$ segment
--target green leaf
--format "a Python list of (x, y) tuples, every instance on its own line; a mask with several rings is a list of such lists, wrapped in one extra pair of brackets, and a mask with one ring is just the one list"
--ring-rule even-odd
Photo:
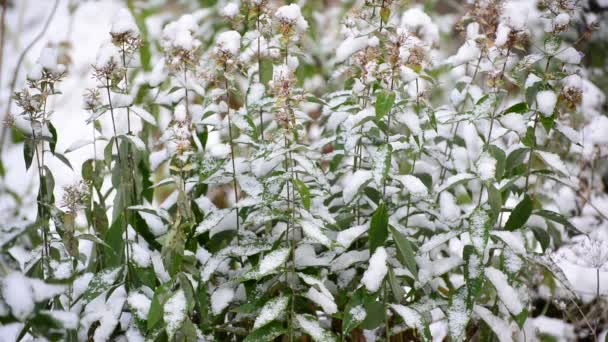
[(517, 167), (522, 164), (526, 157), (529, 151), (529, 148), (520, 148), (512, 151), (508, 156), (505, 163), (505, 175), (511, 175), (512, 171)]
[(396, 303), (400, 303), (405, 294), (403, 288), (400, 286), (398, 278), (396, 277), (392, 268), (393, 267), (389, 267), (388, 270), (388, 279), (394, 299)]
[(29, 140), (24, 140), (24, 147), (23, 151), (26, 169), (27, 170), (29, 169), (32, 163), (33, 157), (35, 152), (33, 141)]
[(395, 97), (395, 93), (391, 92), (383, 91), (377, 95), (375, 106), (376, 119), (380, 120), (388, 113), (389, 113), (394, 103)]
[(410, 241), (398, 231), (394, 227), (390, 226), (391, 233), (395, 242), (398, 252), (397, 256), (399, 260), (403, 265), (407, 267), (409, 271), (413, 274), (416, 279), (418, 275), (417, 270), (417, 265), (415, 259), (415, 253), (412, 245)]
[(301, 199), (302, 203), (302, 204), (307, 211), (308, 209), (309, 211), (311, 202), (309, 189), (308, 189), (307, 185), (300, 180), (296, 178), (292, 180), (297, 189)]
[(563, 225), (567, 228), (577, 232), (581, 232), (580, 230), (571, 223), (569, 221), (566, 217), (556, 212), (548, 210), (538, 210), (534, 211), (534, 214), (545, 218), (552, 221)]
[(386, 313), (384, 304), (380, 301), (377, 301), (375, 297), (367, 294), (364, 297), (364, 306), (366, 313), (366, 317), (361, 324), (361, 328), (369, 330), (374, 329), (384, 323)]
[(524, 145), (528, 147), (533, 147), (535, 142), (535, 135), (534, 128), (532, 127), (528, 127), (526, 131), (525, 136), (521, 138), (521, 140)]
[(274, 321), (259, 328), (252, 331), (243, 341), (246, 342), (263, 342), (272, 341), (287, 332), (287, 330), (281, 322)]
[(511, 231), (522, 227), (526, 223), (532, 212), (533, 204), (531, 198), (525, 193), (524, 197), (520, 203), (518, 203), (511, 213), (505, 225), (504, 229)]
[(383, 245), (386, 240), (388, 236), (388, 212), (386, 206), (383, 201), (377, 208), (373, 214), (371, 220), (369, 232), (369, 242), (370, 256), (374, 252), (376, 248)]
[(502, 196), (500, 192), (495, 187), (492, 183), (487, 185), (488, 195), (488, 201), (491, 208), (492, 216), (491, 223), (495, 223), (498, 218), (499, 217), (503, 202), (502, 201)]
[(391, 12), (390, 8), (386, 7), (382, 7), (380, 11), (380, 14), (382, 22), (387, 23), (390, 17)]
[(358, 310), (362, 307), (364, 310), (365, 295), (366, 295), (362, 286), (361, 288), (355, 290), (346, 306), (345, 306), (343, 319), (342, 320), (342, 334), (345, 335), (349, 334), (352, 330), (360, 325), (364, 321), (367, 316), (367, 313), (364, 318), (360, 319), (362, 317), (352, 314), (357, 312), (352, 309)]
[(529, 227), (531, 228), (535, 237), (539, 242), (543, 251), (544, 252), (549, 246), (551, 239), (551, 238), (547, 231), (540, 227), (534, 226)]
[(107, 231), (103, 239), (107, 245), (111, 247), (104, 247), (105, 266), (106, 265), (111, 266), (118, 266), (123, 264), (124, 246), (124, 227), (125, 227), (123, 214), (119, 216), (116, 220)]
[(109, 287), (114, 284), (116, 280), (121, 269), (120, 267), (116, 267), (118, 268), (106, 269), (96, 274), (90, 282), (85, 292), (82, 296), (82, 298), (86, 303), (94, 299), (103, 292), (108, 290)]
[(506, 109), (503, 113), (503, 115), (510, 113), (524, 113), (528, 111), (528, 106), (526, 102), (520, 102)]
[(260, 75), (261, 83), (265, 85), (271, 80), (272, 80), (273, 74), (273, 64), (271, 60), (267, 59), (262, 59), (260, 63), (261, 70), (260, 71)]
[(57, 132), (55, 128), (50, 121), (49, 123), (48, 121), (48, 128), (51, 134), (51, 139), (49, 143), (50, 149), (52, 153), (55, 153), (55, 149), (57, 141)]
[(524, 308), (518, 315), (514, 316), (513, 317), (519, 328), (522, 329), (529, 315), (528, 309), (526, 308)]

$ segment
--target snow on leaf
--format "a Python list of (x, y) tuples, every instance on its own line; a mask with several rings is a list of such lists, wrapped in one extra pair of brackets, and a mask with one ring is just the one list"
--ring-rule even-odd
[(267, 302), (262, 308), (256, 317), (253, 327), (255, 329), (259, 328), (263, 326), (272, 321), (279, 319), (287, 308), (290, 299), (286, 296), (281, 296), (272, 299)]
[(507, 276), (499, 270), (493, 267), (486, 267), (484, 272), (486, 277), (492, 284), (495, 288), (498, 296), (510, 312), (515, 316), (521, 313), (524, 307), (519, 298), (517, 291), (509, 284)]
[(402, 305), (396, 304), (390, 304), (391, 308), (400, 316), (408, 327), (414, 328), (420, 330), (418, 331), (423, 331), (423, 320), (421, 315), (415, 310), (411, 308)]
[(164, 314), (163, 318), (166, 325), (166, 330), (170, 340), (171, 340), (186, 318), (186, 311), (187, 307), (186, 302), (186, 298), (183, 290), (180, 289), (172, 295), (167, 301), (164, 305)]
[(318, 226), (316, 222), (312, 222), (307, 220), (301, 222), (302, 231), (305, 235), (310, 238), (318, 242), (327, 247), (330, 247), (332, 242), (321, 230)]
[(382, 247), (377, 247), (374, 253), (371, 257), (369, 261), (369, 266), (363, 275), (361, 281), (368, 291), (373, 292), (371, 293), (378, 291), (382, 282), (388, 271), (387, 262), (387, 255), (386, 250)]
[(492, 314), (489, 310), (484, 307), (477, 305), (476, 304), (473, 310), (475, 314), (479, 316), (490, 328), (494, 332), (498, 338), (500, 342), (509, 342), (513, 341), (512, 335), (512, 331), (508, 323), (502, 319)]
[(336, 338), (332, 333), (323, 328), (314, 316), (298, 314), (296, 316), (296, 320), (301, 329), (311, 337), (313, 341), (318, 342), (335, 342)]
[(360, 191), (361, 187), (368, 183), (372, 178), (373, 176), (371, 172), (366, 170), (358, 170), (351, 174), (345, 177), (344, 181), (343, 194), (343, 198), (345, 203), (350, 203), (358, 192)]

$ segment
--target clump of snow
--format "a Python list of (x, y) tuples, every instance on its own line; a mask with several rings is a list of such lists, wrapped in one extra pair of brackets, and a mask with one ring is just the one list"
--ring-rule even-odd
[(115, 35), (127, 34), (128, 33), (134, 35), (138, 35), (139, 31), (134, 19), (129, 10), (125, 8), (121, 8), (118, 12), (112, 23), (111, 33)]
[(508, 323), (500, 318), (493, 315), (490, 310), (476, 304), (473, 310), (492, 330), (496, 335), (500, 342), (506, 342), (513, 341), (512, 331)]
[(558, 53), (555, 57), (561, 61), (565, 63), (572, 64), (580, 64), (581, 60), (582, 60), (583, 54), (574, 48), (573, 47), (569, 47)]
[(345, 176), (343, 183), (343, 198), (345, 203), (350, 203), (358, 192), (359, 192), (360, 188), (372, 179), (373, 175), (370, 171), (366, 170), (358, 170), (353, 173), (349, 175)]
[(367, 313), (363, 306), (361, 305), (357, 305), (359, 306), (352, 307), (349, 313), (351, 316), (353, 321), (357, 322), (361, 322), (365, 320)]
[(35, 302), (32, 293), (32, 289), (28, 279), (21, 272), (10, 272), (2, 281), (2, 295), (6, 303), (10, 308), (13, 316), (21, 320), (26, 318), (34, 311)]
[(400, 175), (393, 177), (397, 180), (403, 185), (405, 190), (415, 198), (422, 198), (428, 196), (428, 190), (426, 186), (420, 179), (412, 175)]
[(189, 14), (185, 14), (176, 21), (172, 22), (165, 26), (162, 33), (161, 45), (166, 52), (172, 49), (180, 49), (188, 51), (196, 50), (201, 44), (199, 40), (194, 37), (197, 30), (198, 26), (193, 16)]
[(382, 282), (388, 271), (387, 262), (387, 255), (386, 250), (382, 247), (378, 247), (372, 255), (369, 261), (369, 266), (363, 275), (361, 281), (368, 291), (373, 292), (371, 293), (378, 291), (382, 283)]
[(296, 4), (291, 4), (282, 6), (276, 11), (275, 15), (280, 22), (288, 25), (295, 26), (300, 32), (304, 31), (308, 29), (308, 23), (304, 17), (302, 16), (300, 7)]
[(438, 42), (439, 38), (439, 31), (438, 26), (434, 24), (430, 16), (418, 8), (411, 8), (404, 12), (403, 13), (401, 19), (401, 26), (410, 32), (416, 32), (427, 45), (432, 45)]
[(183, 290), (180, 289), (172, 295), (167, 301), (164, 306), (164, 314), (163, 319), (166, 325), (167, 332), (170, 340), (181, 325), (186, 318), (186, 311), (187, 307), (186, 298)]
[(499, 270), (493, 267), (485, 267), (485, 275), (495, 288), (498, 296), (509, 311), (514, 315), (518, 315), (523, 311), (524, 307), (520, 300), (517, 292), (514, 288), (510, 286), (506, 275)]
[(489, 153), (485, 152), (481, 154), (481, 155), (476, 164), (477, 168), (477, 172), (482, 180), (490, 180), (494, 178), (496, 170), (496, 165), (497, 161)]
[(361, 225), (355, 226), (345, 230), (339, 232), (337, 235), (336, 241), (340, 244), (345, 248), (348, 248), (352, 243), (354, 241), (360, 236), (368, 230), (368, 225), (364, 224), (366, 225)]
[(227, 308), (235, 296), (235, 292), (233, 288), (229, 286), (222, 286), (215, 291), (211, 296), (211, 308), (214, 315), (220, 314), (223, 310)]
[(543, 116), (548, 117), (552, 115), (554, 111), (557, 101), (557, 96), (553, 91), (549, 90), (545, 90), (537, 93), (536, 98), (538, 109), (542, 114)]
[(241, 36), (239, 32), (232, 30), (223, 32), (217, 36), (216, 41), (216, 53), (223, 53), (232, 56), (237, 56), (240, 50), (241, 44)]
[(239, 6), (237, 3), (231, 2), (224, 6), (220, 11), (221, 15), (231, 19), (236, 17), (239, 13)]
[(319, 305), (326, 314), (331, 315), (337, 312), (337, 306), (334, 301), (333, 298), (324, 293), (321, 292), (314, 287), (310, 287), (306, 294), (306, 297), (316, 304)]
[(134, 311), (135, 315), (140, 319), (145, 320), (147, 319), (148, 314), (151, 304), (151, 300), (143, 294), (138, 292), (134, 292), (129, 295), (127, 301), (129, 305)]
[(391, 308), (402, 318), (407, 326), (416, 329), (423, 330), (422, 317), (418, 312), (411, 308), (402, 305), (396, 304), (390, 304)]

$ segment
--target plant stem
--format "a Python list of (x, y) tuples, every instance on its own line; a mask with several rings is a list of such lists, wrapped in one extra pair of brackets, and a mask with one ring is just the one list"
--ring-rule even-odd
[[(262, 70), (261, 51), (261, 39), (260, 22), (260, 18), (261, 6), (257, 5), (256, 28), (258, 32), (257, 43), (257, 51), (258, 73), (258, 83), (262, 84), (261, 75)], [(260, 112), (259, 116), (260, 122), (260, 138), (263, 143), (264, 140), (264, 133), (263, 114), (263, 110), (260, 106)]]
[(237, 245), (241, 244), (239, 235), (240, 231), (240, 223), (238, 203), (239, 201), (238, 195), (236, 174), (235, 159), (235, 149), (233, 140), (231, 119), (230, 114), (230, 97), (228, 79), (226, 75), (227, 69), (226, 65), (224, 67), (225, 86), (226, 94), (227, 113), (228, 121), (228, 127), (230, 144), (231, 156), (232, 172), (233, 184), (233, 188), (235, 200), (236, 220), (237, 232), (236, 236), (237, 240)]
[[(108, 100), (110, 111), (112, 123), (114, 136), (114, 140), (117, 151), (118, 165), (114, 165), (120, 169), (123, 167), (119, 144), (118, 143), (118, 136), (115, 122), (114, 109), (112, 103), (110, 88), (110, 82), (109, 78), (106, 78), (106, 92)], [(125, 223), (124, 227), (125, 233), (125, 266), (126, 270), (125, 281), (125, 286), (128, 291), (129, 288), (129, 283), (130, 275), (129, 262), (130, 258), (129, 253), (129, 240), (128, 231), (129, 223), (128, 216), (127, 205), (123, 205), (123, 212)], [(121, 187), (122, 191), (123, 200), (126, 201), (126, 197), (127, 195), (124, 187)], [(122, 171), (120, 174), (122, 175)]]

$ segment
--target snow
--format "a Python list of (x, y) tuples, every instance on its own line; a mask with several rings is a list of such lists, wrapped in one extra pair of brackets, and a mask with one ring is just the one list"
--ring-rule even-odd
[[(58, 52), (56, 48), (47, 47), (41, 50), (40, 56), (38, 60), (39, 65), (44, 69), (50, 71), (54, 73), (62, 73), (65, 69), (64, 65), (58, 65)], [(39, 79), (40, 77), (36, 78)]]
[(418, 8), (411, 8), (403, 12), (401, 19), (401, 26), (410, 32), (414, 32), (428, 45), (432, 45), (438, 42), (439, 38), (439, 29), (433, 22), (429, 15)]
[(477, 172), (482, 180), (486, 181), (495, 178), (496, 166), (497, 161), (489, 153), (485, 152), (481, 154), (481, 155), (476, 164), (477, 168)]
[(521, 134), (525, 133), (526, 129), (527, 129), (526, 122), (523, 115), (516, 113), (509, 113), (502, 116), (499, 120), (504, 128), (515, 131), (516, 133)]
[(298, 314), (295, 319), (303, 331), (310, 335), (313, 340), (317, 342), (328, 342), (334, 340), (333, 336), (324, 329), (321, 326), (318, 321), (317, 321), (310, 316)]
[(558, 155), (554, 153), (550, 152), (542, 151), (538, 150), (534, 152), (543, 160), (543, 161), (557, 172), (565, 175), (569, 175), (568, 169), (564, 163)]
[(214, 291), (211, 297), (211, 308), (214, 315), (219, 315), (223, 310), (227, 308), (235, 296), (235, 292), (233, 288), (229, 286), (223, 286)]
[(566, 13), (560, 13), (560, 14), (556, 16), (553, 20), (554, 27), (564, 27), (568, 25), (570, 21), (570, 15)]
[(359, 306), (352, 307), (349, 313), (351, 316), (353, 321), (357, 322), (361, 322), (364, 321), (367, 316), (367, 313), (362, 305), (357, 305)]
[(340, 44), (336, 50), (336, 62), (339, 63), (343, 62), (355, 53), (367, 47), (368, 45), (368, 41), (367, 37), (361, 36), (357, 37), (348, 37)]
[(371, 171), (365, 170), (358, 170), (353, 173), (346, 176), (343, 181), (343, 198), (345, 203), (350, 203), (358, 192), (362, 186), (372, 179), (373, 175)]
[(445, 191), (440, 193), (439, 202), (440, 211), (442, 218), (448, 222), (452, 222), (457, 221), (460, 216), (461, 211), (460, 207), (456, 203), (454, 196), (449, 192)]
[(194, 35), (198, 28), (196, 21), (192, 15), (186, 14), (181, 17), (176, 21), (170, 23), (163, 28), (161, 45), (165, 51), (172, 49), (180, 49), (188, 51), (196, 50), (201, 44), (199, 40), (194, 37)]
[(506, 322), (498, 317), (494, 316), (489, 310), (484, 307), (477, 305), (475, 305), (473, 310), (492, 330), (496, 335), (500, 342), (509, 342), (513, 341), (511, 328)]
[(231, 19), (236, 17), (239, 13), (239, 5), (236, 3), (232, 2), (227, 4), (219, 11), (221, 15)]
[(422, 129), (421, 129), (419, 117), (413, 112), (406, 112), (397, 116), (398, 121), (399, 121), (405, 124), (410, 131), (412, 135), (417, 136), (418, 136), (422, 133)]
[(241, 45), (241, 36), (239, 32), (233, 30), (229, 31), (226, 31), (219, 34), (216, 39), (216, 46), (217, 50), (216, 51), (224, 53), (233, 56), (237, 56), (239, 53)]
[(422, 198), (428, 196), (428, 189), (420, 179), (414, 176), (410, 175), (399, 175), (393, 177), (397, 180), (403, 185), (405, 190), (415, 198)]
[(434, 235), (418, 249), (418, 254), (421, 254), (429, 252), (439, 246), (460, 234), (460, 232), (456, 231), (450, 231), (452, 232), (443, 233)]
[(327, 247), (330, 247), (332, 242), (321, 230), (317, 222), (312, 222), (307, 220), (301, 221), (301, 227), (304, 234), (308, 237), (318, 242)]
[(151, 300), (143, 294), (138, 292), (134, 292), (129, 295), (127, 301), (130, 307), (134, 310), (134, 314), (141, 320), (147, 320), (148, 314), (151, 304)]
[(557, 102), (557, 98), (556, 94), (552, 91), (548, 90), (537, 92), (536, 98), (538, 109), (545, 117), (550, 117), (553, 113)]
[(454, 66), (458, 66), (472, 61), (478, 58), (480, 51), (475, 42), (470, 40), (468, 40), (460, 47), (455, 55), (448, 58), (446, 62), (450, 63)]
[(120, 65), (122, 63), (118, 48), (108, 41), (104, 41), (100, 46), (98, 50), (95, 65), (96, 69), (101, 69), (109, 67), (113, 65)]
[(419, 331), (423, 331), (422, 316), (418, 312), (411, 308), (402, 305), (394, 304), (389, 305), (404, 321), (407, 326), (412, 328), (419, 329)]
[(35, 302), (32, 293), (32, 289), (27, 277), (18, 272), (12, 272), (6, 275), (2, 281), (2, 295), (4, 300), (11, 310), (11, 312), (17, 319), (22, 320), (26, 319), (34, 310)]
[(118, 11), (112, 23), (111, 29), (111, 33), (116, 35), (125, 34), (137, 35), (139, 32), (138, 28), (135, 22), (133, 17), (130, 12), (127, 8), (123, 8)]
[(353, 250), (343, 254), (338, 257), (332, 261), (331, 265), (331, 269), (333, 272), (343, 270), (358, 262), (363, 262), (369, 260), (369, 251), (366, 250), (362, 251)]
[(514, 315), (518, 315), (523, 311), (524, 307), (520, 300), (517, 292), (514, 288), (510, 286), (506, 275), (499, 270), (493, 267), (486, 267), (484, 273), (487, 278), (492, 284), (495, 288), (498, 296), (509, 311)]
[(308, 29), (308, 23), (301, 14), (301, 10), (299, 6), (295, 4), (291, 4), (289, 5), (282, 6), (276, 11), (275, 15), (280, 22), (290, 25), (295, 26), (300, 32), (304, 31)]
[(348, 248), (352, 243), (354, 241), (368, 230), (368, 224), (363, 224), (365, 225), (360, 225), (352, 227), (348, 229), (338, 232), (336, 239), (337, 242), (345, 248)]
[(447, 314), (448, 318), (448, 324), (450, 335), (457, 339), (463, 335), (467, 324), (469, 320), (469, 314), (466, 308), (465, 295), (463, 291), (452, 297), (452, 304), (451, 304)]
[(170, 297), (164, 305), (164, 314), (163, 318), (170, 339), (172, 339), (175, 333), (179, 328), (186, 318), (187, 311), (186, 313), (187, 306), (185, 294), (183, 289), (179, 289)]
[(561, 61), (565, 63), (572, 64), (578, 64), (582, 61), (583, 54), (574, 48), (572, 47), (568, 47), (557, 54), (555, 57)]
[(267, 302), (262, 308), (256, 317), (253, 327), (253, 329), (259, 328), (274, 320), (282, 318), (282, 314), (287, 308), (289, 302), (289, 298), (285, 296), (281, 296), (272, 299)]
[(366, 288), (366, 289), (372, 293), (378, 291), (382, 283), (382, 282), (388, 271), (387, 262), (387, 255), (386, 250), (382, 247), (378, 247), (374, 252), (371, 257), (369, 261), (369, 266), (363, 275), (361, 282)]
[(283, 264), (286, 260), (290, 252), (288, 248), (283, 248), (274, 251), (266, 255), (262, 260), (259, 265), (259, 274), (264, 275), (271, 273)]
[(330, 297), (314, 288), (315, 287), (310, 287), (306, 294), (306, 297), (321, 307), (324, 312), (329, 315), (332, 315), (337, 312), (337, 306), (334, 301), (332, 297)]

